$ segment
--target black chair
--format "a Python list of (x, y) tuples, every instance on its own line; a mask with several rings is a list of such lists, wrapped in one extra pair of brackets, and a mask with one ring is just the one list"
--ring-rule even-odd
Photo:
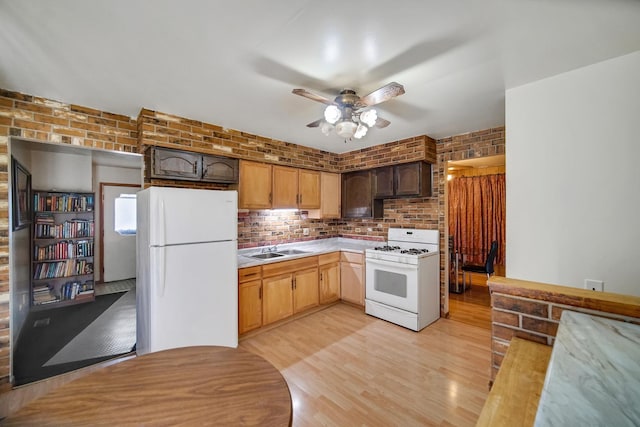
[(485, 273), (488, 279), (494, 272), (494, 261), (497, 254), (498, 244), (497, 240), (492, 242), (484, 265), (468, 264), (463, 264), (461, 268), (463, 275), (463, 293), (466, 289), (466, 276), (468, 272), (479, 273)]

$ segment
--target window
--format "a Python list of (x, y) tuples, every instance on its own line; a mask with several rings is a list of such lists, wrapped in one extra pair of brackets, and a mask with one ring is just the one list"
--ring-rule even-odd
[(122, 194), (114, 200), (114, 231), (121, 235), (136, 235), (136, 194)]

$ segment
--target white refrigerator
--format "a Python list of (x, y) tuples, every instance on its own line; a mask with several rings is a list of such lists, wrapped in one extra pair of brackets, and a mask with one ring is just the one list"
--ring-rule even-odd
[(136, 289), (137, 321), (137, 335), (136, 350), (139, 355), (171, 348), (202, 345), (216, 345), (236, 348), (238, 343), (237, 260), (237, 192), (157, 187), (151, 187), (137, 193), (137, 285)]

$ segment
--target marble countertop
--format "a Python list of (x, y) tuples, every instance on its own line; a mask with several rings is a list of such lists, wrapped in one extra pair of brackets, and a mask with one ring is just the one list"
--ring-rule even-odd
[(385, 243), (384, 241), (376, 241), (345, 238), (340, 237), (336, 238), (321, 239), (310, 241), (281, 244), (277, 244), (277, 250), (295, 249), (305, 251), (304, 254), (289, 255), (280, 257), (262, 260), (253, 258), (250, 255), (259, 254), (264, 247), (251, 248), (238, 250), (238, 268), (248, 267), (283, 261), (309, 256), (339, 251), (346, 251), (359, 253), (363, 253), (366, 249), (381, 245)]
[(539, 403), (534, 426), (640, 426), (640, 325), (613, 320), (565, 310), (562, 315)]

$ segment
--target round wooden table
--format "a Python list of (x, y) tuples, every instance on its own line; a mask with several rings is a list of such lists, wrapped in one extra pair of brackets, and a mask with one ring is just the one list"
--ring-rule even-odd
[(167, 350), (148, 354), (112, 365), (66, 384), (25, 406), (4, 421), (3, 425), (161, 425), (289, 426), (292, 421), (292, 404), (289, 389), (282, 375), (269, 363), (261, 357), (240, 349), (210, 346), (199, 346)]

